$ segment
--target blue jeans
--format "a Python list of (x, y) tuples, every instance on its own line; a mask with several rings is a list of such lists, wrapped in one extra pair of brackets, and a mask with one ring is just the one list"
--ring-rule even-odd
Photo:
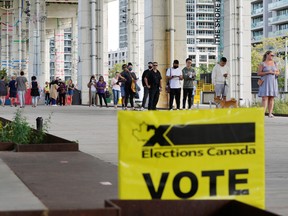
[(119, 99), (119, 95), (120, 91), (119, 90), (115, 90), (113, 89), (112, 93), (113, 91), (113, 100), (115, 107), (118, 103)]

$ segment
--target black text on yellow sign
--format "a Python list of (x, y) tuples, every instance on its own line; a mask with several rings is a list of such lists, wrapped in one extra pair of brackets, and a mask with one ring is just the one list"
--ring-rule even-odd
[(123, 199), (236, 199), (260, 207), (264, 208), (265, 199), (264, 152), (264, 122), (262, 109), (241, 109), (213, 110), (166, 112), (147, 112), (138, 114), (134, 112), (119, 112), (119, 196)]

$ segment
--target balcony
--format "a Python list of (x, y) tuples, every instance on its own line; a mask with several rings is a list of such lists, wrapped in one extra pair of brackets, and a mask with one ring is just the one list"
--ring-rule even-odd
[(214, 10), (212, 9), (197, 9), (197, 13), (214, 13)]
[(258, 8), (253, 10), (252, 9), (251, 16), (253, 16), (262, 15), (264, 10), (263, 8)]
[(269, 11), (281, 9), (286, 8), (288, 8), (288, 1), (286, 0), (281, 0), (283, 1), (279, 1), (277, 2), (271, 3), (268, 5), (268, 9)]
[(208, 0), (198, 0), (197, 3), (198, 4), (209, 4), (214, 5), (214, 1)]
[(251, 42), (252, 40), (252, 44), (253, 43), (261, 42), (263, 39), (263, 35), (260, 35), (252, 37)]
[(214, 18), (212, 17), (198, 17), (197, 16), (196, 21), (205, 21), (210, 22), (210, 21), (214, 22)]
[(274, 37), (287, 36), (288, 32), (288, 29), (283, 29), (285, 30), (280, 30), (271, 32), (269, 33), (269, 37)]
[(285, 23), (288, 22), (288, 14), (284, 14), (286, 15), (282, 15), (269, 18), (269, 23), (270, 25), (275, 24)]
[(263, 28), (264, 24), (264, 22), (262, 21), (258, 22), (256, 22), (251, 24), (251, 29), (254, 29)]

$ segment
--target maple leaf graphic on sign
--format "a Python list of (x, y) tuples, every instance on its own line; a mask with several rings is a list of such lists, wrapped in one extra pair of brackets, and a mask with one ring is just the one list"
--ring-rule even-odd
[(139, 125), (139, 128), (135, 129), (132, 130), (132, 133), (135, 138), (139, 141), (144, 142), (148, 141), (154, 133), (153, 129), (148, 131), (148, 124), (147, 124), (144, 122)]

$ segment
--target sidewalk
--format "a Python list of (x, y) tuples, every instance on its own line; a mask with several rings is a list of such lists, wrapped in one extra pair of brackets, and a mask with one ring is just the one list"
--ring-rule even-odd
[[(117, 165), (118, 161), (117, 132), (117, 112), (112, 108), (99, 108), (84, 106), (58, 107), (50, 107), (40, 106), (36, 108), (26, 107), (23, 111), (29, 122), (34, 125), (36, 124), (36, 118), (40, 116), (46, 118), (52, 113), (52, 122), (49, 133), (71, 140), (79, 140), (81, 152), (75, 153), (1, 153), (0, 158), (6, 162), (28, 187), (42, 202), (42, 208), (45, 204), (48, 208), (58, 208), (58, 203), (51, 198), (56, 193), (61, 199), (61, 206), (70, 207), (89, 208), (92, 206), (103, 206), (104, 199), (117, 198)], [(266, 163), (266, 206), (267, 210), (283, 215), (288, 215), (288, 190), (287, 186), (288, 172), (288, 162), (287, 133), (288, 119), (284, 117), (276, 117), (272, 119), (265, 117)], [(15, 108), (6, 107), (0, 108), (1, 117), (12, 119), (16, 110)], [(99, 182), (106, 182), (108, 186), (103, 185)], [(79, 199), (73, 198), (77, 194)], [(15, 192), (11, 187), (11, 193)], [(0, 191), (2, 191), (1, 184), (0, 185)], [(206, 106), (201, 108), (210, 108)], [(98, 198), (101, 193), (101, 199)], [(111, 187), (108, 182), (112, 183)], [(78, 203), (80, 199), (82, 203)], [(0, 180), (2, 175), (1, 171)]]

